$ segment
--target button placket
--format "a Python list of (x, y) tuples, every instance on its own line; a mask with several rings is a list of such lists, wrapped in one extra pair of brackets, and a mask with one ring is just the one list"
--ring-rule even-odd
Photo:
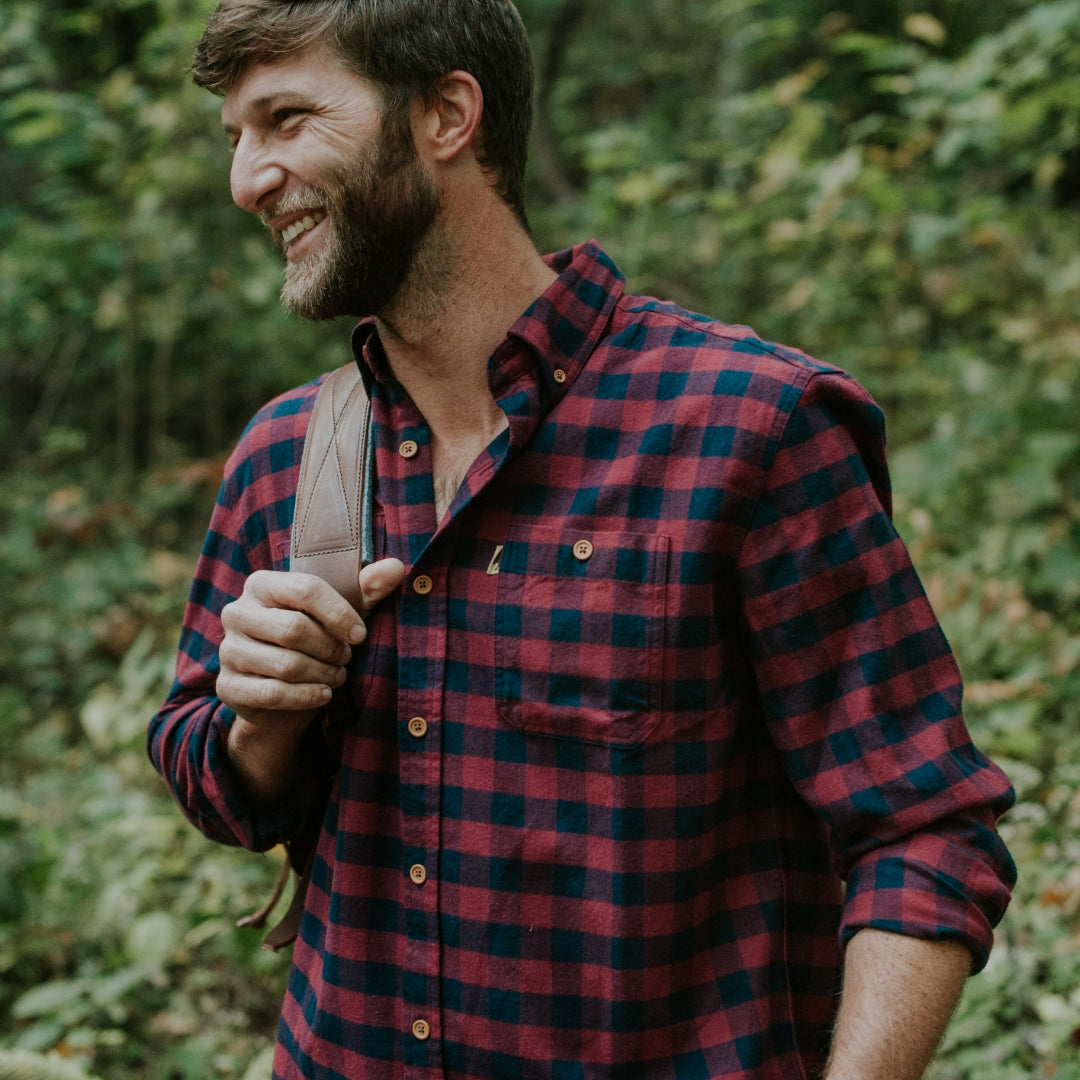
[(437, 565), (426, 573), (419, 573), (406, 584), (399, 630), (399, 695), (401, 743), (401, 805), (404, 826), (405, 860), (401, 868), (406, 932), (401, 986), (404, 1027), (406, 1078), (418, 1075), (411, 1070), (429, 1068), (430, 1046), (437, 1043), (440, 1002), (439, 885), (435, 871), (439, 856), (439, 810), (442, 761), (438, 720), (440, 675), (432, 669), (433, 658), (442, 656), (445, 646), (445, 579), (442, 567)]

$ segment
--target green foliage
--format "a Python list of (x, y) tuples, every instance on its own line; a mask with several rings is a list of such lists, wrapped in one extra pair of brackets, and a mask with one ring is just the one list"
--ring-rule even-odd
[[(935, 1080), (1080, 1077), (1080, 766), (1080, 445), (1080, 6), (1071, 0), (832, 3), (820, 0), (520, 0), (543, 71), (530, 185), (537, 242), (549, 250), (596, 234), (628, 272), (632, 289), (665, 295), (844, 365), (870, 388), (889, 413), (897, 517), (968, 677), (968, 718), (980, 744), (1007, 767), (1021, 798), (1004, 826), (1022, 875), (988, 970), (972, 982), (937, 1062)], [(179, 816), (148, 768), (141, 731), (168, 684), (182, 598), (225, 453), (252, 409), (277, 391), (342, 360), (347, 329), (286, 322), (276, 303), (279, 270), (258, 225), (229, 205), (218, 105), (182, 75), (210, 0), (14, 0), (0, 8), (0, 160), (7, 182), (0, 220), (0, 726), (0, 1040), (0, 1064), (41, 1054), (102, 1077), (264, 1077), (285, 968), (231, 921), (263, 900), (277, 865), (207, 844)]]
[(50, 1056), (37, 1054), (27, 1051), (0, 1051), (0, 1080), (94, 1080), (77, 1065), (55, 1055)]
[(173, 460), (189, 451), (221, 447), (247, 415), (300, 369), (313, 374), (327, 366), (327, 351), (345, 352), (340, 333), (333, 341), (316, 327), (288, 327), (275, 302), (280, 272), (255, 223), (234, 211), (225, 196), (229, 157), (215, 101), (182, 76), (209, 4), (201, 0), (113, 0), (92, 4), (39, 4), (16, 0), (0, 11), (0, 157), (10, 194), (0, 212), (5, 241), (0, 258), (0, 433), (1, 461), (38, 448), (79, 456), (89, 448), (125, 483), (141, 463)]
[(148, 475), (145, 488), (129, 503), (110, 499), (107, 484), (92, 476), (56, 489), (48, 475), (25, 474), (0, 490), (3, 635), (0, 644), (3, 697), (0, 726), (5, 748), (0, 773), (0, 1029), (13, 1048), (26, 1055), (52, 1050), (107, 1077), (239, 1077), (271, 1034), (284, 961), (258, 950), (258, 936), (236, 932), (235, 917), (260, 905), (276, 876), (275, 860), (245, 859), (207, 844), (177, 813), (149, 766), (143, 745), (146, 720), (168, 690), (179, 614), (190, 575), (190, 558), (175, 555), (163, 542), (192, 544), (160, 519), (205, 521), (213, 498), (213, 465), (194, 464), (183, 470)]

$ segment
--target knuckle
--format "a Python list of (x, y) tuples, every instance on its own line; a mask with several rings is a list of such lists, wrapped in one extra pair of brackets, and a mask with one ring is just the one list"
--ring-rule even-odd
[(222, 608), (220, 616), (222, 627), (226, 630), (232, 629), (235, 625), (236, 618), (238, 614), (237, 610), (237, 606), (238, 601), (231, 601)]
[(246, 600), (263, 595), (269, 589), (272, 578), (272, 572), (264, 570), (256, 570), (245, 580), (240, 600)]
[(289, 647), (298, 647), (305, 641), (311, 624), (310, 620), (304, 613), (297, 611), (290, 611), (284, 615), (282, 623), (281, 643)]
[(241, 653), (246, 636), (241, 629), (233, 625), (225, 626), (223, 623), (223, 632), (221, 641), (218, 647), (219, 657), (223, 660), (235, 661)]
[(222, 671), (216, 681), (215, 691), (218, 698), (226, 704), (231, 706), (238, 702), (237, 689), (234, 678), (226, 671)]
[(286, 650), (279, 650), (274, 656), (271, 662), (271, 669), (270, 674), (277, 679), (284, 682), (297, 682), (303, 674), (304, 660), (299, 654)]
[(251, 704), (260, 709), (273, 709), (281, 706), (279, 687), (272, 680), (261, 680), (252, 687)]
[(290, 573), (290, 582), (295, 595), (301, 602), (308, 603), (315, 601), (320, 593), (322, 585), (321, 579), (314, 575), (302, 572)]

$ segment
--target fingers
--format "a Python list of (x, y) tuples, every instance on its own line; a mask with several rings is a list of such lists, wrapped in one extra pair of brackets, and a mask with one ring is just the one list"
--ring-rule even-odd
[(359, 574), (359, 585), (363, 600), (361, 614), (365, 619), (377, 604), (391, 594), (403, 581), (405, 574), (404, 564), (396, 558), (386, 558), (370, 564), (362, 569)]
[(222, 610), (223, 639), (219, 649), (218, 697), (251, 723), (291, 725), (309, 721), (315, 711), (329, 700), (333, 688), (343, 684), (353, 647), (366, 638), (365, 617), (400, 584), (406, 570), (398, 559), (386, 559), (365, 568), (358, 577), (363, 598), (360, 614), (324, 580), (309, 574), (260, 571), (248, 577), (242, 595)]
[(226, 634), (219, 651), (222, 671), (241, 673), (290, 684), (312, 683), (334, 687), (341, 684), (345, 677), (345, 667), (351, 656), (351, 648), (333, 641), (334, 655), (326, 659), (313, 655), (310, 651), (291, 648), (284, 645), (251, 637), (241, 633)]
[[(349, 603), (326, 582), (312, 574), (257, 571), (248, 578), (238, 605), (248, 601), (243, 613), (248, 614), (248, 607), (297, 614), (307, 617), (291, 621), (292, 633), (289, 639), (280, 643), (301, 649), (310, 642), (312, 621), (323, 631), (320, 640), (359, 644), (365, 633), (362, 621)], [(329, 659), (325, 649), (318, 654)], [(277, 641), (276, 636), (267, 639)]]
[(333, 688), (342, 684), (347, 676), (345, 666), (352, 652), (349, 646), (333, 638), (307, 615), (299, 612), (254, 608), (250, 601), (239, 600), (224, 610), (221, 618), (226, 629), (219, 651), (218, 697), (240, 715), (255, 724), (290, 725), (309, 722), (314, 711), (328, 702)]
[(219, 674), (216, 686), (216, 696), (240, 717), (255, 726), (279, 729), (306, 727), (314, 718), (318, 709), (330, 702), (332, 691), (326, 684), (310, 683), (291, 683), (243, 674), (223, 669)]
[(329, 700), (333, 687), (343, 684), (351, 649), (345, 635), (363, 638), (363, 625), (349, 604), (326, 583), (310, 575), (260, 571), (248, 577), (241, 597), (221, 610), (223, 637), (219, 650), (218, 697), (252, 724), (290, 725), (309, 722), (315, 711)]

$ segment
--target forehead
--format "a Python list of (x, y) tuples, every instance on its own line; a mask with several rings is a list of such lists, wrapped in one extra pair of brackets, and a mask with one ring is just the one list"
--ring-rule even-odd
[(306, 49), (278, 58), (252, 63), (245, 68), (237, 81), (225, 94), (222, 105), (222, 120), (226, 130), (235, 129), (261, 111), (286, 103), (287, 99), (312, 105), (331, 105), (364, 109), (379, 102), (378, 92), (372, 82), (347, 68), (325, 48), (312, 46)]

